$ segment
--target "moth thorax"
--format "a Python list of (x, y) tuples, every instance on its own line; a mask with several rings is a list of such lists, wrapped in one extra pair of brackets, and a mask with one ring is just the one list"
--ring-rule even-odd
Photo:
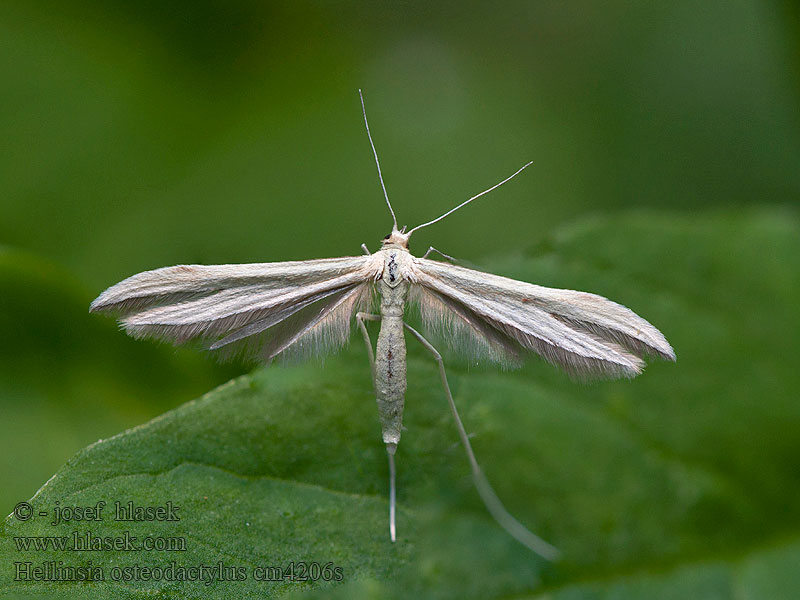
[(383, 268), (380, 279), (389, 288), (394, 288), (400, 285), (400, 283), (406, 281), (406, 275), (409, 271), (411, 258), (409, 252), (404, 250), (392, 248), (393, 249), (384, 249), (382, 252), (384, 260)]

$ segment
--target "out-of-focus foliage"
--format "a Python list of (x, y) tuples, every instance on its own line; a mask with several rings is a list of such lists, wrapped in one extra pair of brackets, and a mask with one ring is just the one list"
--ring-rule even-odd
[(423, 250), (432, 242), (451, 255), (473, 259), (493, 252), (506, 253), (580, 213), (630, 206), (680, 207), (692, 210), (730, 204), (783, 203), (796, 199), (800, 190), (800, 146), (792, 31), (779, 8), (764, 2), (671, 3), (507, 2), (499, 9), (486, 3), (440, 2), (412, 6), (390, 2), (282, 3), (251, 0), (174, 2), (5, 2), (0, 9), (1, 240), (58, 259), (96, 291), (134, 271), (182, 262), (229, 262), (311, 258), (357, 253), (361, 241), (374, 246), (390, 226), (361, 119), (357, 88), (363, 88), (389, 192), (402, 224), (417, 225), (501, 179), (529, 160), (535, 164), (523, 177), (413, 240)]
[[(73, 597), (116, 598), (122, 589), (129, 597), (208, 598), (279, 596), (295, 591), (331, 587), (323, 578), (308, 584), (254, 581), (252, 569), (301, 561), (343, 568), (344, 595), (501, 598), (526, 595), (543, 598), (701, 598), (774, 600), (795, 597), (800, 588), (796, 566), (800, 556), (800, 482), (797, 451), (800, 407), (791, 391), (800, 385), (790, 341), (779, 332), (800, 329), (800, 217), (796, 212), (747, 210), (695, 218), (650, 212), (584, 221), (562, 229), (532, 250), (493, 264), (494, 272), (563, 286), (575, 280), (641, 310), (664, 330), (677, 349), (678, 364), (654, 364), (637, 380), (578, 385), (537, 360), (516, 373), (451, 362), (450, 380), (482, 464), (513, 512), (563, 551), (564, 561), (551, 566), (521, 547), (493, 522), (478, 499), (430, 357), (412, 343), (405, 433), (399, 451), (399, 543), (387, 541), (386, 466), (363, 349), (357, 345), (323, 364), (264, 369), (238, 379), (147, 424), (85, 449), (68, 462), (32, 501), (35, 510), (126, 499), (141, 505), (175, 502), (183, 510), (180, 523), (93, 523), (94, 535), (174, 535), (188, 540), (178, 563), (244, 567), (246, 581), (203, 583), (148, 582), (80, 584), (12, 582), (4, 570), (2, 585), (11, 592), (58, 592)], [(12, 536), (70, 535), (75, 523), (52, 527), (46, 518), (25, 522), (10, 518), (0, 539), (0, 562), (54, 560), (83, 565), (74, 553), (19, 551)], [(166, 567), (176, 556), (168, 552), (93, 552), (92, 563), (107, 568), (132, 566)]]
[(4, 515), (17, 502), (31, 495), (47, 477), (46, 473), (88, 442), (109, 435), (202, 393), (236, 372), (235, 367), (219, 367), (209, 358), (190, 351), (177, 352), (167, 347), (138, 342), (122, 335), (112, 321), (98, 319), (86, 310), (91, 296), (68, 272), (32, 255), (0, 247), (0, 365), (0, 409), (2, 413), (2, 440), (4, 456), (0, 497)]

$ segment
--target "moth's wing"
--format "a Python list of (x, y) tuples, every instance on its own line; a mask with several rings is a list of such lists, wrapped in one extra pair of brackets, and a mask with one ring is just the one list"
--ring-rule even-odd
[(349, 336), (351, 312), (368, 303), (371, 297), (371, 286), (383, 265), (373, 255), (319, 260), (231, 265), (180, 265), (139, 273), (109, 288), (92, 303), (90, 310), (116, 312), (123, 328), (132, 336), (162, 339), (178, 344), (193, 340), (203, 340), (211, 350), (220, 350), (222, 355), (241, 354), (268, 360), (282, 353), (296, 350), (321, 352), (344, 343)]
[(279, 356), (285, 359), (302, 359), (316, 355), (322, 355), (342, 347), (350, 336), (352, 315), (359, 310), (370, 311), (374, 284), (371, 280), (339, 289), (322, 300), (309, 303), (273, 325), (269, 319), (256, 321), (211, 344), (210, 349), (219, 352), (222, 357), (241, 355), (254, 357), (265, 362)]
[(548, 288), (440, 262), (415, 257), (409, 278), (425, 322), (429, 325), (444, 326), (469, 337), (483, 354), (494, 360), (514, 363), (527, 351), (534, 351), (550, 362), (578, 376), (633, 377), (642, 371), (645, 355), (656, 355), (669, 360), (675, 360), (674, 351), (659, 330), (626, 307), (597, 295), (585, 292)]

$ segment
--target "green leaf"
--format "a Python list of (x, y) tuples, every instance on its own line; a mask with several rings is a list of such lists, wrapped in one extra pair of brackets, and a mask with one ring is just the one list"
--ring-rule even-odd
[[(655, 363), (637, 380), (578, 385), (538, 360), (513, 372), (466, 364), (446, 353), (451, 384), (480, 463), (511, 512), (565, 554), (561, 563), (548, 564), (520, 546), (492, 521), (476, 494), (430, 358), (411, 341), (404, 436), (398, 451), (398, 542), (387, 541), (387, 467), (364, 352), (356, 338), (344, 353), (321, 363), (259, 369), (136, 428), (90, 446), (71, 459), (31, 500), (32, 509), (49, 513), (25, 522), (9, 516), (0, 533), (0, 584), (6, 594), (86, 598), (216, 598), (300, 595), (590, 599), (677, 598), (792, 598), (800, 595), (800, 417), (797, 333), (800, 329), (800, 220), (793, 210), (767, 210), (686, 216), (647, 212), (586, 220), (558, 232), (527, 253), (481, 265), (484, 269), (545, 285), (586, 289), (626, 304), (659, 327), (677, 350), (678, 364)], [(186, 551), (115, 552), (21, 551), (18, 536), (56, 536), (88, 531), (101, 536), (168, 536), (185, 541)], [(172, 504), (179, 507), (180, 522), (115, 522), (108, 507), (103, 521), (50, 525), (54, 506), (91, 506), (100, 500), (148, 506)], [(175, 565), (242, 567), (245, 581), (184, 582), (164, 581), (110, 581), (114, 567), (167, 567)], [(88, 583), (14, 581), (14, 562), (101, 566), (107, 581)], [(320, 576), (314, 581), (255, 581), (254, 569), (304, 564), (341, 568), (341, 582)]]

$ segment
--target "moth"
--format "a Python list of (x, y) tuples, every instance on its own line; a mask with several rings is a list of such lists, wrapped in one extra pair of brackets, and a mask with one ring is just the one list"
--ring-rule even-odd
[[(383, 194), (393, 220), (392, 230), (373, 254), (362, 243), (363, 255), (342, 258), (250, 264), (206, 265), (179, 265), (138, 273), (107, 289), (91, 303), (90, 312), (116, 312), (122, 326), (131, 336), (156, 338), (178, 344), (198, 340), (222, 357), (240, 355), (267, 362), (277, 357), (320, 355), (345, 345), (355, 321), (366, 343), (385, 447), (389, 463), (389, 539), (396, 541), (396, 475), (394, 458), (401, 436), (406, 386), (406, 332), (418, 341), (437, 361), (444, 392), (469, 460), (475, 485), (490, 513), (513, 537), (545, 558), (556, 559), (558, 550), (529, 531), (507, 512), (480, 469), (450, 391), (441, 354), (422, 334), (403, 320), (408, 304), (417, 304), (425, 327), (442, 331), (457, 350), (507, 366), (517, 366), (531, 352), (577, 376), (634, 377), (642, 371), (647, 354), (675, 361), (674, 351), (660, 331), (626, 307), (595, 294), (570, 290), (552, 289), (429, 259), (433, 247), (420, 258), (409, 253), (409, 238), (415, 231), (433, 224), (513, 178), (531, 163), (492, 187), (472, 197), (437, 218), (410, 229), (399, 228), (384, 182), (361, 96), (361, 107)], [(379, 320), (380, 328), (374, 351), (366, 323)]]

